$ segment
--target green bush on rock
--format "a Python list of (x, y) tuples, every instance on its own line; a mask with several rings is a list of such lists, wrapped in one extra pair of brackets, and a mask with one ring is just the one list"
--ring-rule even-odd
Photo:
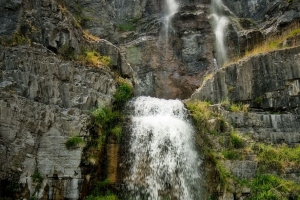
[(66, 148), (69, 149), (73, 149), (81, 147), (84, 147), (85, 146), (85, 142), (81, 137), (77, 136), (73, 136), (67, 140), (65, 144)]
[(117, 196), (112, 194), (107, 194), (109, 195), (101, 196), (94, 196), (92, 195), (85, 198), (84, 200), (118, 200)]
[(117, 104), (122, 105), (124, 105), (132, 96), (132, 87), (130, 85), (123, 83), (121, 83), (116, 92), (114, 95), (115, 100)]
[(251, 189), (251, 195), (249, 199), (252, 200), (280, 200), (299, 199), (300, 195), (300, 185), (292, 181), (286, 180), (272, 174), (259, 174), (249, 183), (248, 187), (249, 185)]

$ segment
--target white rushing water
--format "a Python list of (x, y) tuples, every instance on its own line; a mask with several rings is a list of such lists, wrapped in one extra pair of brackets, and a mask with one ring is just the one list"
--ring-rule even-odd
[(201, 182), (199, 169), (200, 161), (194, 148), (195, 141), (193, 137), (194, 131), (187, 117), (187, 112), (180, 100), (167, 100), (148, 97), (139, 97), (130, 105), (135, 109), (132, 118), (131, 132), (129, 144), (129, 154), (128, 158), (131, 168), (128, 176), (126, 180), (127, 188), (131, 194), (135, 199), (147, 199), (151, 200), (164, 199), (177, 199), (192, 200), (201, 199)]
[(167, 14), (165, 18), (165, 24), (166, 38), (166, 42), (168, 42), (168, 40), (169, 30), (171, 26), (170, 25), (171, 18), (174, 17), (172, 16), (178, 12), (179, 4), (174, 0), (166, 0), (167, 10)]
[(221, 0), (212, 0), (211, 3), (211, 12), (212, 24), (215, 35), (216, 41), (216, 50), (217, 56), (216, 54), (218, 66), (222, 66), (227, 60), (227, 56), (226, 52), (225, 41), (224, 42), (227, 25), (229, 21), (227, 17), (223, 15), (223, 12), (224, 6)]

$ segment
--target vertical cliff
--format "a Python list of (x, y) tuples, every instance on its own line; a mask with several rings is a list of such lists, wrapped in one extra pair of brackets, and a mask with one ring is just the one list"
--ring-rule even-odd
[[(226, 51), (227, 63), (219, 62), (212, 16), (211, 2), (207, 0), (177, 0), (178, 8), (175, 13), (170, 13), (167, 1), (147, 0), (3, 0), (0, 4), (0, 145), (0, 196), (15, 198), (66, 199), (79, 199), (88, 195), (93, 184), (106, 192), (107, 178), (114, 183), (118, 183), (121, 174), (116, 174), (119, 159), (117, 155), (120, 151), (118, 135), (121, 129), (108, 130), (112, 135), (105, 137), (104, 125), (96, 122), (89, 112), (99, 106), (107, 106), (114, 115), (120, 107), (112, 104), (117, 98), (118, 87), (124, 81), (120, 76), (133, 83), (134, 95), (139, 96), (145, 95), (169, 99), (184, 99), (189, 98), (193, 101), (209, 101), (214, 104), (223, 104), (210, 107), (214, 113), (196, 139), (204, 147), (201, 151), (207, 159), (207, 166), (211, 167), (208, 173), (215, 177), (208, 181), (216, 188), (207, 187), (212, 197), (227, 199), (244, 199), (251, 193), (249, 187), (233, 187), (237, 182), (230, 182), (229, 193), (221, 189), (225, 184), (219, 172), (223, 170), (216, 160), (224, 160), (225, 168), (237, 178), (246, 178), (250, 180), (256, 176), (259, 164), (257, 158), (259, 150), (255, 149), (241, 159), (223, 159), (228, 154), (217, 157), (205, 153), (205, 146), (216, 150), (217, 154), (228, 147), (236, 151), (231, 141), (231, 130), (240, 131), (244, 142), (250, 144), (277, 144), (286, 143), (288, 147), (298, 146), (300, 141), (299, 128), (299, 82), (300, 78), (299, 41), (299, 32), (300, 8), (298, 0), (284, 1), (251, 0), (219, 1), (220, 11), (228, 20), (223, 32)], [(299, 168), (297, 164), (284, 171), (283, 176), (299, 182)], [(250, 112), (233, 111), (230, 107), (230, 103), (247, 105)], [(66, 142), (73, 138), (83, 143), (67, 149)], [(102, 145), (99, 149), (89, 148), (83, 145), (96, 145), (96, 140)], [(248, 149), (238, 148), (237, 152), (241, 154)], [(94, 158), (87, 155), (91, 152), (100, 157)], [(101, 181), (97, 183), (94, 175), (100, 176)], [(117, 116), (113, 120), (120, 121), (123, 117)], [(291, 195), (290, 200), (297, 197)]]
[[(0, 99), (1, 103), (0, 110), (0, 166), (0, 196), (9, 199), (25, 198), (52, 199), (79, 199), (84, 188), (88, 187), (90, 179), (86, 176), (92, 172), (82, 166), (84, 155), (84, 145), (68, 147), (67, 142), (74, 137), (88, 144), (92, 136), (90, 111), (102, 105), (110, 105), (114, 99), (114, 95), (117, 89), (117, 80), (118, 74), (130, 77), (132, 72), (129, 65), (122, 57), (118, 48), (104, 40), (100, 40), (84, 32), (63, 3), (59, 1), (8, 1), (1, 1), (1, 13), (0, 20), (2, 24), (1, 31), (0, 64)], [(109, 64), (104, 63), (103, 56), (109, 56)], [(97, 59), (95, 64), (91, 58)], [(100, 162), (99, 168), (103, 167)]]

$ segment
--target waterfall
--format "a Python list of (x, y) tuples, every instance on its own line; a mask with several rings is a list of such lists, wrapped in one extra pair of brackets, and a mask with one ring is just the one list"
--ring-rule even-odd
[(227, 57), (225, 43), (224, 41), (226, 29), (228, 22), (229, 22), (227, 17), (222, 14), (223, 11), (225, 6), (223, 4), (221, 0), (212, 0), (211, 3), (211, 14), (212, 24), (215, 35), (216, 43), (216, 48), (215, 46), (216, 52), (216, 57), (217, 63), (220, 67), (221, 66), (227, 61)]
[(170, 26), (170, 21), (173, 15), (177, 13), (179, 6), (179, 4), (174, 0), (166, 0), (167, 6), (167, 14), (165, 18), (165, 23), (166, 39), (166, 45), (168, 41), (168, 37)]
[(149, 200), (168, 199), (177, 199), (192, 200), (201, 199), (201, 182), (199, 168), (201, 161), (198, 157), (194, 147), (195, 140), (193, 139), (194, 130), (187, 117), (187, 112), (180, 100), (167, 100), (148, 97), (139, 97), (130, 104), (133, 109), (131, 131), (129, 142), (129, 151), (127, 159), (130, 166), (129, 174), (125, 181), (127, 186), (127, 189), (135, 199), (145, 199)]

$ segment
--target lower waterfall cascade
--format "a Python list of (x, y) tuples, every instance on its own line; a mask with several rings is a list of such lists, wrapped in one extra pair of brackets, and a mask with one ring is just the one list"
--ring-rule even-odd
[(134, 199), (147, 199), (151, 200), (164, 199), (181, 199), (188, 200), (201, 199), (201, 179), (200, 166), (202, 162), (195, 151), (194, 130), (188, 118), (188, 113), (183, 104), (180, 100), (167, 100), (149, 97), (139, 97), (132, 101), (129, 106), (133, 108), (132, 114), (129, 140), (128, 155), (126, 159), (130, 166), (127, 178), (125, 178), (126, 189)]

